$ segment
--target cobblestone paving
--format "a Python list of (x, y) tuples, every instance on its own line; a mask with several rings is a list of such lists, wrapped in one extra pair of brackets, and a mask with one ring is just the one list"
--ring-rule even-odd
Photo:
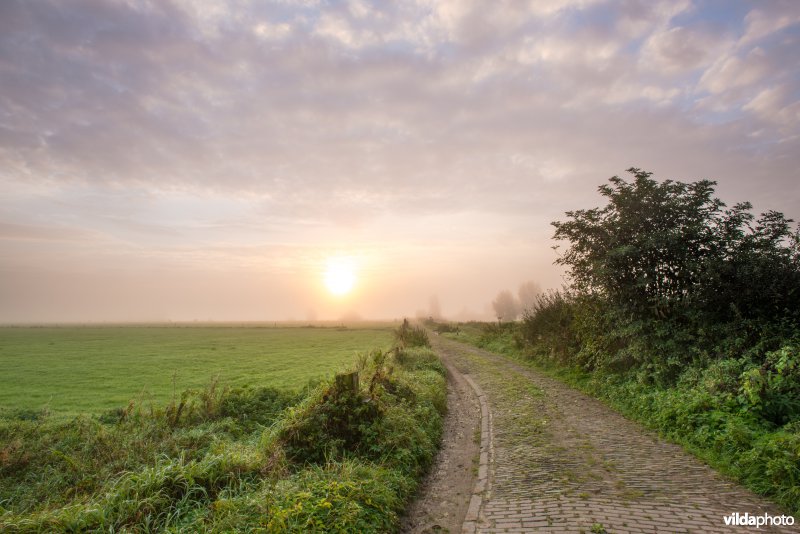
[(487, 398), (492, 418), (492, 452), (487, 486), (478, 516), (477, 532), (605, 532), (617, 534), (647, 532), (696, 533), (755, 532), (800, 532), (798, 527), (734, 527), (725, 525), (723, 517), (735, 512), (778, 515), (784, 513), (774, 505), (722, 477), (675, 445), (665, 442), (639, 425), (626, 419), (598, 401), (507, 358), (445, 339), (436, 339), (436, 348), (450, 362), (480, 385)]

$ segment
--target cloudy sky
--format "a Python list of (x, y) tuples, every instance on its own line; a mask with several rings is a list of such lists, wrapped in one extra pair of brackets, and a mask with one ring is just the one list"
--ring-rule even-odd
[[(393, 319), (426, 308), (432, 295), (451, 318), (483, 314), (496, 293), (532, 279), (544, 287), (559, 287), (563, 274), (554, 266), (550, 223), (568, 210), (600, 205), (597, 185), (632, 166), (654, 171), (657, 178), (718, 180), (718, 195), (729, 204), (750, 199), (758, 212), (774, 208), (797, 220), (800, 210), (800, 2), (713, 0), (370, 1), (257, 0), (3, 0), (0, 4), (0, 322), (53, 321), (336, 319), (345, 315)], [(324, 273), (331, 258), (344, 258), (356, 270), (354, 291), (340, 297), (325, 289)]]

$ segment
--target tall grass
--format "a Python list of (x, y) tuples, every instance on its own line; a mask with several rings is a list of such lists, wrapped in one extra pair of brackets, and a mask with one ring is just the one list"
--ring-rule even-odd
[(430, 347), (430, 341), (424, 328), (420, 326), (412, 326), (407, 319), (404, 318), (403, 322), (397, 329), (393, 330), (393, 335), (395, 343), (398, 347), (404, 348), (413, 347)]
[(354, 391), (343, 391), (332, 381), (323, 381), (303, 396), (269, 388), (224, 388), (214, 381), (202, 390), (185, 392), (159, 408), (133, 403), (95, 418), (83, 416), (67, 421), (46, 416), (0, 420), (0, 532), (85, 531), (229, 531), (304, 532), (315, 531), (388, 532), (397, 528), (399, 516), (435, 452), (441, 432), (441, 416), (445, 408), (444, 368), (433, 353), (426, 349), (398, 349), (388, 353), (377, 351), (357, 361), (361, 387)]

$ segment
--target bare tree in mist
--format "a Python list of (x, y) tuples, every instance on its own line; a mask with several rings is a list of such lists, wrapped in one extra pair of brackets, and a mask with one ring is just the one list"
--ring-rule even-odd
[(506, 322), (515, 320), (519, 312), (519, 304), (511, 292), (507, 290), (504, 290), (499, 292), (492, 304), (496, 316), (499, 322)]
[(442, 317), (441, 308), (438, 296), (433, 295), (429, 298), (428, 313), (429, 317), (436, 319), (441, 319)]
[(526, 281), (520, 285), (517, 295), (518, 294), (519, 312), (524, 314), (528, 310), (532, 309), (536, 302), (538, 296), (543, 293), (540, 285), (532, 281)]

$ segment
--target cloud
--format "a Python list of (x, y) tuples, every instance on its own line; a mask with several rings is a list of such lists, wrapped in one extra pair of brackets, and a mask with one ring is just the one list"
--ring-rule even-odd
[(722, 57), (704, 73), (699, 83), (700, 87), (712, 93), (717, 94), (741, 87), (745, 87), (761, 81), (771, 70), (767, 60), (767, 56), (764, 50), (760, 48), (753, 48), (744, 57), (730, 56)]
[(790, 88), (786, 85), (775, 86), (777, 87), (766, 88), (761, 91), (742, 108), (754, 112), (760, 117), (766, 120), (777, 123), (787, 125), (796, 125), (800, 120), (800, 101), (794, 99)]
[[(719, 178), (726, 197), (751, 200), (798, 216), (800, 198), (794, 185), (799, 153), (797, 11), (794, 3), (773, 2), (723, 13), (714, 3), (661, 1), (417, 1), (392, 3), (361, 0), (334, 2), (300, 1), (253, 2), (77, 0), (68, 4), (54, 1), (0, 3), (0, 189), (4, 247), (13, 240), (17, 258), (6, 252), (1, 261), (29, 267), (67, 257), (76, 265), (95, 257), (104, 267), (142, 256), (162, 263), (207, 270), (212, 263), (287, 270), (308, 260), (308, 249), (351, 246), (374, 250), (382, 240), (392, 239), (399, 255), (452, 254), (467, 261), (467, 245), (479, 234), (478, 250), (502, 241), (510, 248), (524, 246), (507, 237), (517, 231), (528, 236), (524, 262), (548, 265), (549, 222), (567, 210), (597, 204), (595, 186), (633, 164), (675, 179)], [(68, 240), (87, 235), (94, 245)], [(417, 246), (432, 235), (436, 246)], [(522, 264), (515, 273), (528, 280)], [(462, 305), (482, 310), (478, 301)], [(44, 244), (60, 238), (59, 248)]]
[(779, 31), (800, 23), (800, 5), (796, 2), (783, 0), (765, 3), (750, 11), (745, 18), (746, 30), (740, 41), (740, 46), (745, 46), (763, 39)]
[(4, 222), (0, 221), (0, 240), (29, 241), (78, 241), (87, 240), (94, 236), (79, 229), (51, 226), (39, 226), (27, 224), (19, 224), (11, 222)]
[[(576, 108), (599, 116), (618, 112), (602, 108), (643, 100), (666, 106), (692, 91), (690, 78), (678, 85), (664, 74), (678, 75), (708, 63), (720, 39), (701, 28), (669, 27), (669, 21), (688, 7), (670, 2), (611, 5), (597, 2), (509, 3), (502, 9), (475, 2), (416, 3), (403, 8), (355, 1), (319, 11), (313, 3), (288, 3), (267, 7), (244, 3), (98, 3), (86, 0), (69, 10), (18, 3), (6, 8), (14, 17), (28, 22), (6, 36), (10, 76), (4, 77), (3, 159), (16, 162), (14, 179), (40, 180), (44, 177), (98, 183), (239, 190), (287, 200), (323, 197), (344, 205), (359, 198), (390, 196), (425, 183), (434, 167), (444, 182), (470, 179), (470, 156), (460, 152), (486, 146), (485, 160), (503, 160), (504, 154), (491, 154), (507, 131), (522, 130), (526, 138), (539, 138), (537, 117), (550, 115), (547, 136), (560, 127), (564, 137), (575, 135), (553, 111)], [(715, 94), (754, 84), (773, 68), (758, 47), (743, 56), (730, 55), (715, 62), (703, 75), (699, 86)], [(641, 58), (661, 72), (650, 79), (640, 71)], [(648, 36), (640, 54), (630, 44), (633, 36)], [(38, 39), (25, 41), (17, 34), (22, 27)], [(491, 125), (504, 125), (508, 130), (494, 132)], [(518, 116), (519, 125), (509, 124), (508, 117)]]
[(679, 74), (705, 67), (727, 49), (731, 47), (731, 42), (723, 35), (719, 35), (704, 28), (690, 28), (682, 26), (672, 26), (652, 33), (643, 46), (640, 60), (645, 67), (669, 75)]

